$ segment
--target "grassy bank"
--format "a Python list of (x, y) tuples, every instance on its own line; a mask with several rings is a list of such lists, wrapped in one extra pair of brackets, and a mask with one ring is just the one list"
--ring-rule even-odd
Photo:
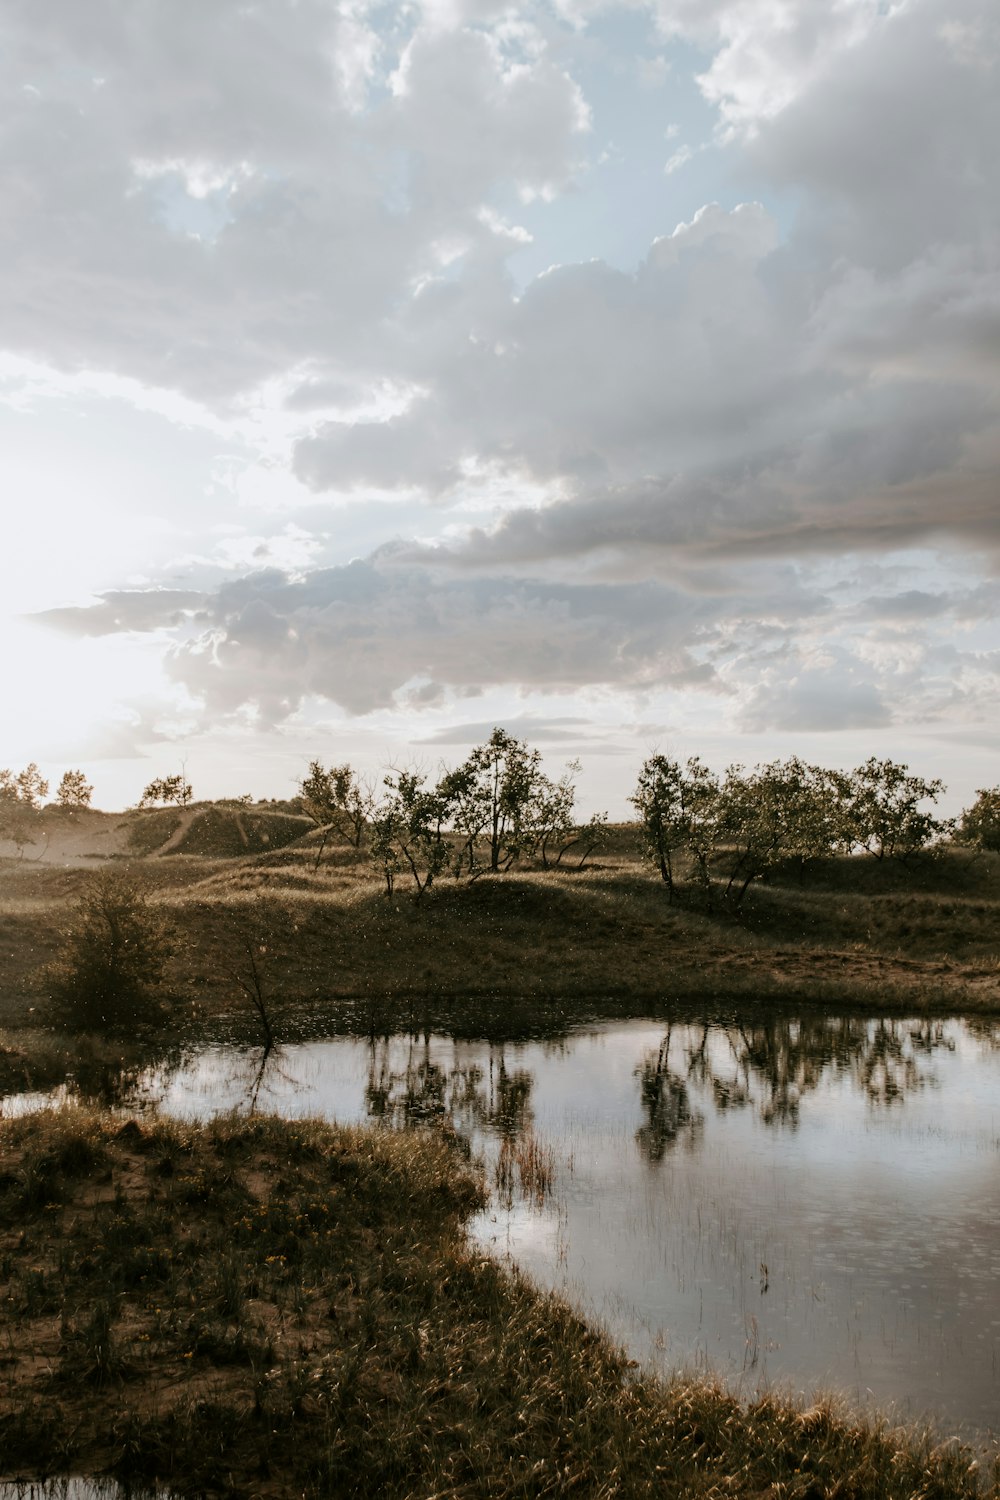
[(483, 1187), (449, 1140), (436, 1135), (377, 1133), (270, 1119), (226, 1119), (201, 1127), (67, 1111), (4, 1124), (0, 1136), (0, 1271), (4, 1277), (0, 1449), (8, 1475), (76, 1471), (163, 1482), (180, 1494), (501, 1497), (529, 1495), (743, 1497), (802, 1500), (884, 1496), (952, 1500), (979, 1493), (970, 1456), (920, 1435), (856, 1421), (821, 1402), (805, 1411), (770, 1400), (745, 1408), (710, 1384), (648, 1381), (564, 1307), (466, 1246), (461, 1223), (482, 1201)]
[[(526, 869), (473, 882), (442, 879), (419, 901), (404, 887), (388, 900), (363, 855), (337, 848), (319, 863), (309, 840), (266, 854), (229, 858), (175, 854), (103, 866), (137, 871), (174, 930), (176, 943), (161, 992), (172, 1013), (172, 1029), (242, 1008), (247, 935), (264, 906), (273, 920), (260, 975), (271, 1002), (286, 1009), (307, 1007), (354, 1027), (362, 1015), (388, 1026), (508, 1007), (546, 1014), (644, 1012), (667, 1005), (716, 1014), (748, 1005), (915, 1013), (1000, 1012), (1000, 859), (954, 851), (903, 866), (862, 858), (831, 861), (814, 870), (791, 869), (752, 889), (738, 913), (691, 890), (673, 905), (657, 876), (634, 854), (634, 830), (622, 829), (599, 865), (577, 872)], [(21, 1027), (51, 1022), (44, 976), (94, 868), (5, 862), (0, 870), (0, 1027)]]

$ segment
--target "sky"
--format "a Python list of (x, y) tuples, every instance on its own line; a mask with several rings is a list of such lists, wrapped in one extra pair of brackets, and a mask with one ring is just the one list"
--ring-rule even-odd
[(885, 755), (948, 783), (947, 812), (1000, 781), (996, 731), (1000, 701), (1000, 14), (993, 0), (575, 0), (505, 5), (488, 0), (45, 0), (8, 0), (0, 12), (0, 389), (2, 765), (85, 770), (105, 808), (134, 803), (148, 781), (184, 768), (197, 796), (290, 796), (309, 763), (454, 765), (498, 723), (542, 750), (551, 772), (579, 758), (581, 809), (625, 817), (641, 760), (653, 752), (748, 764), (794, 754), (833, 767)]

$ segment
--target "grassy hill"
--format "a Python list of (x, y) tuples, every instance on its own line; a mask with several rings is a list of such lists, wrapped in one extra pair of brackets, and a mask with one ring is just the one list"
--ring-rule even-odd
[(597, 860), (582, 869), (543, 870), (526, 861), (506, 874), (472, 880), (443, 877), (419, 900), (401, 876), (390, 898), (364, 853), (341, 844), (323, 849), (307, 820), (285, 810), (206, 804), (183, 810), (78, 815), (60, 837), (51, 835), (47, 857), (0, 860), (0, 1024), (15, 1025), (45, 1016), (44, 967), (57, 953), (67, 923), (95, 867), (136, 870), (175, 928), (176, 944), (163, 993), (183, 1008), (214, 1016), (238, 1005), (247, 933), (263, 912), (275, 934), (262, 961), (262, 976), (274, 1003), (324, 1007), (346, 1021), (375, 1013), (462, 1018), (474, 1028), (477, 1010), (531, 1007), (539, 1014), (583, 1006), (588, 1014), (680, 1004), (720, 1012), (744, 1003), (921, 1010), (1000, 1010), (1000, 857), (953, 849), (902, 864), (855, 855), (782, 871), (752, 888), (738, 912), (689, 885), (673, 905), (655, 871), (639, 857), (635, 827), (621, 825)]

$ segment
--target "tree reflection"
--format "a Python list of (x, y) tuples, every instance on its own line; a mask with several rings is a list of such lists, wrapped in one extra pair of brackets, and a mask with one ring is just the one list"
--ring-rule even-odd
[(154, 1108), (165, 1093), (170, 1080), (183, 1065), (184, 1055), (180, 1048), (165, 1049), (137, 1042), (110, 1049), (103, 1040), (82, 1038), (77, 1043), (71, 1066), (65, 1077), (67, 1094), (83, 1103), (116, 1110)]
[(507, 1068), (503, 1046), (490, 1047), (488, 1066), (456, 1063), (447, 1068), (432, 1055), (430, 1033), (411, 1035), (405, 1039), (405, 1055), (400, 1063), (400, 1038), (370, 1038), (369, 1069), (365, 1092), (367, 1114), (395, 1125), (411, 1125), (446, 1120), (462, 1134), (482, 1129), (497, 1133), (503, 1139), (514, 1139), (526, 1130), (532, 1121), (531, 1100), (534, 1079), (530, 1071)]
[(285, 1050), (277, 1044), (265, 1042), (259, 1048), (249, 1050), (242, 1055), (239, 1069), (233, 1074), (233, 1083), (242, 1095), (242, 1105), (248, 1115), (256, 1114), (262, 1098), (277, 1092), (284, 1096), (289, 1089), (296, 1091), (304, 1087), (295, 1077), (288, 1067)]
[(636, 1141), (649, 1162), (656, 1163), (682, 1138), (689, 1147), (695, 1145), (700, 1138), (704, 1122), (702, 1114), (692, 1108), (686, 1076), (669, 1067), (672, 1032), (669, 1028), (658, 1052), (649, 1054), (636, 1071), (640, 1084), (640, 1096), (645, 1120), (636, 1133)]
[[(945, 1022), (814, 1017), (776, 1018), (723, 1025), (669, 1027), (657, 1052), (646, 1054), (636, 1070), (644, 1121), (635, 1138), (646, 1158), (655, 1163), (680, 1139), (690, 1146), (700, 1140), (704, 1119), (697, 1105), (710, 1100), (717, 1113), (747, 1107), (764, 1123), (796, 1129), (804, 1101), (825, 1083), (842, 1078), (849, 1081), (876, 1107), (888, 1109), (926, 1085), (933, 1075), (926, 1066), (936, 1051), (953, 1051), (956, 1044)], [(992, 1024), (1000, 1046), (1000, 1028)]]

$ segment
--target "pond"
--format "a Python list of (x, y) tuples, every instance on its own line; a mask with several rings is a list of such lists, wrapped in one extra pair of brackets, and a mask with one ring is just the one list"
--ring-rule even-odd
[(807, 1396), (826, 1388), (906, 1417), (932, 1416), (940, 1427), (978, 1440), (1000, 1427), (1000, 1032), (996, 1023), (811, 1018), (724, 1025), (628, 1021), (582, 1027), (559, 1038), (492, 1044), (434, 1035), (365, 1039), (339, 1037), (302, 1042), (269, 1056), (236, 1047), (208, 1048), (140, 1079), (141, 1093), (172, 1113), (200, 1116), (231, 1107), (406, 1125), (448, 1118), (486, 1162), (495, 1198), (471, 1229), (481, 1244), (521, 1265), (542, 1286), (557, 1289), (644, 1361), (662, 1368), (715, 1371), (745, 1397), (772, 1387)]

